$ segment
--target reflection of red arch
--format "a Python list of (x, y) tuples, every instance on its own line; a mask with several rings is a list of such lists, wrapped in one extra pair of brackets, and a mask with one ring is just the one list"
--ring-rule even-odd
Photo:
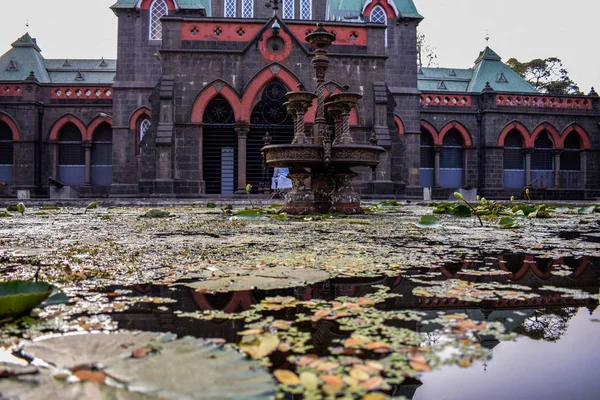
[(86, 135), (87, 137), (83, 139), (86, 140), (92, 141), (96, 130), (102, 123), (107, 123), (112, 127), (113, 120), (112, 117), (107, 117), (97, 116), (88, 126)]
[(530, 142), (530, 147), (534, 147), (535, 141), (539, 134), (544, 131), (544, 130), (548, 132), (553, 143), (556, 149), (560, 141), (559, 133), (553, 125), (549, 123), (541, 123), (534, 129), (531, 135)]
[[(315, 117), (316, 117), (317, 101), (318, 100), (314, 99), (312, 104), (306, 114), (304, 119), (306, 123), (314, 123)], [(349, 122), (350, 126), (358, 126), (358, 120), (357, 109), (353, 108), (350, 113), (350, 118)], [(332, 93), (325, 86), (324, 92), (325, 102), (327, 99)], [(343, 91), (337, 84), (331, 82), (337, 87), (333, 90), (333, 94), (340, 93)]]
[(434, 144), (440, 144), (441, 146), (441, 141), (439, 140), (439, 136), (435, 127), (430, 123), (426, 121), (422, 120), (421, 123), (421, 128), (422, 132), (424, 130), (430, 134), (432, 138)]
[(565, 128), (560, 137), (557, 147), (562, 149), (564, 147), (564, 143), (568, 135), (574, 132), (574, 133), (578, 135), (580, 140), (580, 149), (589, 149), (591, 146), (589, 137), (583, 128), (577, 124), (572, 124)]
[(84, 124), (76, 117), (74, 115), (68, 114), (58, 119), (53, 126), (51, 130), (49, 140), (53, 141), (57, 141), (60, 131), (65, 125), (69, 123), (73, 123), (79, 130), (82, 136), (82, 140), (86, 140), (87, 134), (87, 130)]
[(369, 16), (373, 9), (378, 5), (382, 7), (386, 13), (388, 19), (396, 16), (396, 12), (394, 8), (389, 4), (387, 0), (368, 0), (363, 9), (363, 16)]
[(457, 130), (460, 134), (463, 140), (463, 145), (466, 147), (472, 147), (472, 142), (471, 137), (467, 129), (460, 123), (456, 121), (452, 121), (445, 125), (442, 129), (439, 134), (439, 143), (437, 144), (442, 144), (444, 136), (451, 130), (453, 129)]
[[(463, 273), (459, 272), (458, 272), (454, 275), (449, 271), (446, 269), (445, 265), (444, 265), (440, 267), (440, 270), (444, 276), (448, 278), (459, 279), (463, 276)], [(469, 270), (473, 263), (468, 261), (463, 261), (461, 266), (460, 271), (465, 270)]]
[[(239, 305), (244, 310), (248, 310), (255, 302), (252, 296), (252, 291), (247, 290), (245, 291), (237, 291), (233, 293), (231, 298), (224, 308), (220, 310), (227, 313), (232, 313), (236, 311)], [(206, 310), (214, 310), (214, 307), (207, 299), (205, 294), (194, 290), (193, 297), (194, 301), (198, 308), (203, 311)]]
[(242, 107), (242, 111), (240, 116), (240, 120), (249, 122), (253, 107), (260, 92), (270, 81), (276, 78), (280, 81), (290, 90), (296, 90), (297, 86), (301, 83), (298, 79), (283, 67), (277, 64), (272, 64), (272, 65), (264, 69), (260, 72), (252, 79), (244, 92), (241, 102)]
[[(140, 6), (140, 9), (145, 10), (149, 10), (153, 1), (154, 0), (142, 0), (142, 2)], [(176, 9), (176, 7), (173, 1), (174, 0), (164, 0), (166, 3), (169, 11), (177, 10)]]
[(136, 130), (139, 119), (143, 116), (148, 117), (146, 118), (151, 119), (151, 111), (145, 107), (144, 107), (137, 109), (131, 116), (129, 120), (129, 129), (134, 130)]
[(404, 135), (405, 131), (405, 127), (400, 117), (396, 115), (394, 115), (394, 120), (397, 131), (397, 132), (399, 136)]
[(501, 269), (509, 273), (508, 278), (512, 280), (518, 280), (522, 278), (526, 274), (530, 267), (530, 263), (534, 263), (534, 259), (532, 256), (528, 256), (524, 257), (521, 263), (521, 266), (519, 270), (516, 274), (510, 271), (506, 266), (507, 262), (504, 262), (504, 258), (502, 255), (498, 257), (498, 263)]
[(573, 274), (574, 277), (578, 277), (583, 274), (591, 263), (589, 256), (583, 256), (581, 260), (579, 265)]
[(498, 143), (499, 146), (503, 147), (506, 137), (511, 131), (516, 130), (521, 134), (522, 138), (522, 147), (534, 147), (530, 143), (530, 136), (528, 131), (526, 127), (521, 123), (516, 121), (512, 121), (504, 127), (499, 136)]
[[(192, 109), (191, 118), (191, 122), (203, 122), (204, 112), (211, 100), (220, 95), (228, 101), (234, 113), (234, 117), (236, 121), (244, 120), (242, 117), (242, 103), (237, 93), (228, 85), (224, 82), (219, 80), (214, 82), (203, 89), (195, 101)], [(245, 120), (249, 122), (249, 118)]]
[(4, 122), (9, 128), (11, 130), (12, 134), (13, 141), (18, 141), (20, 136), (19, 137), (19, 132), (18, 128), (16, 124), (12, 119), (12, 118), (5, 114), (1, 113), (0, 114), (0, 121)]

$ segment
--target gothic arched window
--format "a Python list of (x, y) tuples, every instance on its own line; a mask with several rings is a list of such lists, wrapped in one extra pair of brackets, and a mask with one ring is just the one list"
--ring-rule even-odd
[(253, 18), (253, 6), (254, 0), (242, 0), (242, 17), (245, 18)]
[(515, 129), (509, 132), (504, 141), (503, 161), (504, 177), (504, 188), (521, 188), (525, 186), (525, 157), (523, 151), (523, 142), (522, 137), (519, 131)]
[(283, 3), (283, 18), (286, 19), (294, 19), (294, 0), (284, 0)]
[[(387, 16), (385, 11), (382, 6), (377, 6), (372, 9), (370, 16), (370, 22), (374, 23), (378, 23), (385, 24), (387, 27)], [(385, 34), (385, 47), (387, 47), (387, 29), (386, 27)]]
[(0, 120), (0, 182), (4, 182), (8, 184), (12, 183), (13, 154), (13, 135), (12, 131), (8, 125)]
[(300, 19), (305, 20), (311, 20), (312, 18), (312, 0), (300, 0)]
[(165, 0), (154, 0), (150, 8), (150, 40), (162, 40), (162, 25), (160, 20), (163, 16), (168, 14), (168, 8)]
[(236, 16), (236, 0), (225, 0), (224, 13), (224, 17), (229, 18), (235, 18)]
[(145, 118), (140, 122), (139, 131), (139, 141), (141, 142), (146, 134), (150, 129), (151, 125), (151, 123), (150, 119), (146, 118)]

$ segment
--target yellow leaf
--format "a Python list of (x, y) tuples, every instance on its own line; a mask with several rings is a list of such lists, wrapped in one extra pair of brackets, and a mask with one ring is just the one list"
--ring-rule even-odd
[(333, 387), (338, 387), (340, 388), (344, 386), (344, 381), (339, 376), (331, 375), (320, 375), (321, 381), (322, 379), (325, 383), (325, 384), (329, 385)]
[(365, 382), (364, 382), (363, 386), (368, 390), (371, 391), (376, 390), (382, 387), (384, 383), (384, 379), (383, 378), (378, 376), (379, 377), (375, 377), (371, 378)]
[(317, 390), (317, 389), (319, 385), (319, 379), (316, 374), (315, 374), (311, 372), (305, 371), (300, 374), (300, 380), (303, 387), (310, 391), (312, 391)]
[(275, 370), (273, 373), (275, 377), (280, 383), (288, 385), (296, 386), (301, 384), (300, 378), (293, 372), (292, 371), (279, 369), (280, 370)]
[(330, 384), (326, 384), (321, 387), (321, 388), (323, 392), (329, 396), (334, 396), (341, 391), (341, 387), (337, 387), (329, 385)]
[(457, 361), (459, 362), (458, 363), (459, 367), (463, 368), (467, 368), (471, 366), (471, 360), (469, 359), (461, 359)]
[(248, 355), (254, 359), (259, 359), (264, 357), (276, 350), (280, 342), (279, 338), (274, 334), (267, 333), (263, 335), (256, 338), (258, 343), (255, 342), (251, 344), (241, 344), (240, 346), (241, 350), (248, 354)]
[(385, 394), (381, 393), (369, 393), (364, 396), (363, 396), (362, 400), (385, 400), (388, 398)]
[(363, 370), (359, 368), (354, 367), (350, 372), (349, 375), (353, 378), (360, 382), (362, 382), (366, 381), (370, 378), (370, 374)]

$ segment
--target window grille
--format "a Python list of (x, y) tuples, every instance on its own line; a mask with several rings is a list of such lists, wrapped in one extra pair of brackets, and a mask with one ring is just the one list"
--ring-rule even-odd
[(162, 40), (162, 24), (160, 20), (163, 16), (168, 14), (168, 8), (166, 2), (163, 0), (154, 0), (151, 6), (150, 11), (150, 40)]
[(234, 114), (232, 109), (229, 103), (223, 96), (218, 96), (213, 98), (207, 106), (204, 113), (203, 120), (204, 123), (213, 124), (233, 124), (234, 120)]
[(300, 19), (304, 20), (308, 20), (312, 19), (312, 0), (301, 0), (300, 5)]
[(553, 145), (551, 140), (546, 132), (542, 132), (538, 137), (535, 142), (534, 147), (534, 151), (531, 158), (531, 170), (554, 170), (554, 158), (552, 153), (552, 149)]
[(13, 141), (12, 132), (8, 126), (0, 120), (0, 165), (13, 165)]
[(92, 159), (91, 162), (93, 166), (108, 166), (112, 165), (112, 128), (108, 124), (104, 124), (95, 132), (92, 147), (91, 155)]
[(522, 145), (522, 141), (521, 137), (519, 133), (515, 131), (511, 131), (507, 136), (504, 143), (503, 164), (503, 169), (516, 170), (525, 170), (525, 158), (523, 152)]
[(580, 141), (578, 136), (574, 134), (570, 134), (565, 140), (564, 145), (564, 150), (561, 155), (560, 160), (560, 169), (566, 171), (578, 171), (581, 169), (580, 146)]
[(378, 23), (387, 24), (387, 17), (383, 7), (379, 6), (377, 6), (373, 8), (373, 9), (370, 16), (370, 22), (374, 23)]
[(286, 19), (294, 19), (294, 0), (284, 0), (283, 5), (283, 18)]
[(445, 136), (443, 141), (442, 150), (440, 156), (440, 168), (463, 168), (463, 145), (462, 138), (456, 130), (450, 130)]
[(145, 118), (145, 119), (142, 120), (140, 124), (140, 131), (139, 138), (140, 142), (141, 142), (146, 134), (150, 129), (151, 128), (151, 124), (150, 120)]
[(430, 134), (425, 132), (421, 132), (420, 157), (420, 168), (434, 168), (434, 154), (433, 141)]
[(76, 165), (81, 166), (85, 165), (85, 153), (82, 144), (82, 137), (80, 132), (76, 126), (72, 124), (67, 124), (61, 131), (59, 138), (59, 165)]
[(245, 18), (253, 18), (253, 6), (254, 0), (242, 0), (242, 17)]
[(236, 16), (236, 0), (225, 0), (225, 2), (224, 17), (231, 18), (235, 18)]

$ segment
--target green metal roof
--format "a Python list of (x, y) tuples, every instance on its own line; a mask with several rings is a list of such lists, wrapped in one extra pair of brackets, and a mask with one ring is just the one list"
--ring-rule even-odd
[[(210, 9), (210, 0), (174, 0), (176, 7), (182, 9), (205, 9), (208, 16)], [(114, 9), (118, 9), (139, 8), (141, 4), (142, 0), (117, 0), (117, 2), (110, 8)]]
[(361, 19), (363, 6), (365, 1), (363, 0), (329, 0), (328, 5), (327, 16), (329, 20), (334, 21), (355, 20)]
[(461, 92), (480, 93), (485, 87), (488, 82), (495, 91), (502, 92), (535, 93), (535, 89), (521, 77), (506, 65), (502, 61), (501, 57), (487, 46), (486, 49), (480, 53), (473, 68), (467, 69), (437, 68), (420, 68), (418, 75), (418, 89), (425, 92)]
[(42, 83), (50, 82), (50, 78), (45, 68), (44, 61), (36, 41), (27, 33), (12, 44), (12, 48), (0, 57), (0, 80), (9, 81), (20, 81), (24, 80), (33, 72), (38, 81)]
[(116, 72), (116, 60), (99, 59), (61, 60), (51, 59), (47, 60), (41, 55), (41, 51), (36, 42), (29, 34), (26, 34), (12, 44), (12, 49), (0, 57), (0, 81), (24, 81), (32, 71), (39, 83), (82, 84), (113, 84)]
[(396, 7), (399, 13), (399, 17), (403, 18), (418, 19), (424, 19), (424, 17), (419, 14), (413, 0), (389, 0), (389, 2), (395, 4)]

